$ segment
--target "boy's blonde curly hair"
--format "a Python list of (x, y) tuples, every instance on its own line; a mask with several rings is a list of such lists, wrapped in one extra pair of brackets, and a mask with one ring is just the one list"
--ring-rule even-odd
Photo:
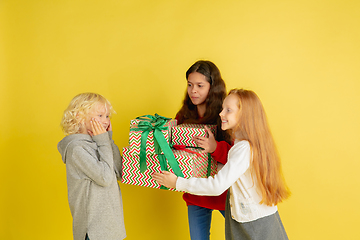
[(61, 122), (61, 127), (63, 131), (66, 136), (73, 134), (79, 133), (82, 126), (84, 122), (89, 114), (97, 104), (103, 105), (108, 109), (110, 113), (111, 118), (111, 114), (115, 113), (110, 102), (106, 98), (99, 94), (95, 93), (82, 93), (75, 96), (71, 101), (67, 108), (64, 112)]

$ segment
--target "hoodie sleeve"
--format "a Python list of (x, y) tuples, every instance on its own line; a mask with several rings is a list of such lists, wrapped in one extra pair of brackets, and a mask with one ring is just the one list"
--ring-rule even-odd
[(113, 153), (114, 167), (115, 173), (118, 180), (121, 180), (122, 176), (122, 157), (120, 154), (119, 148), (118, 147), (114, 142), (112, 139), (112, 131), (110, 131), (108, 132), (111, 143)]
[(104, 133), (94, 136), (93, 139), (97, 145), (97, 149), (99, 154), (98, 158), (86, 144), (75, 144), (71, 152), (69, 152), (71, 155), (70, 159), (77, 170), (83, 172), (86, 176), (97, 184), (101, 186), (105, 187), (110, 185), (114, 178), (115, 171), (114, 170), (114, 166), (113, 153), (111, 144), (108, 133)]

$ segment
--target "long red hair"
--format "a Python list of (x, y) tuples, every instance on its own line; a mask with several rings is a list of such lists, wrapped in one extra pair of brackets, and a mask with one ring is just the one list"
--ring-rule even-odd
[(253, 179), (255, 179), (258, 187), (262, 196), (262, 201), (260, 202), (269, 206), (276, 205), (286, 199), (290, 196), (290, 192), (285, 182), (282, 172), (280, 158), (275, 145), (268, 123), (263, 106), (258, 96), (253, 91), (241, 89), (233, 89), (228, 93), (236, 95), (239, 99), (239, 121), (236, 127), (232, 131), (233, 138), (240, 140), (247, 140), (250, 144), (252, 152), (252, 157), (250, 167)]

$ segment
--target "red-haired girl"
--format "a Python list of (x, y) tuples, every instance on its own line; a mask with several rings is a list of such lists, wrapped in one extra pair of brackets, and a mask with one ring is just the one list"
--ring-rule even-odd
[(154, 174), (154, 178), (160, 184), (170, 187), (175, 187), (179, 190), (201, 195), (218, 195), (230, 188), (226, 202), (225, 225), (225, 233), (226, 239), (268, 239), (275, 240), (288, 239), (287, 235), (281, 221), (276, 205), (289, 197), (290, 193), (286, 185), (282, 174), (280, 160), (267, 121), (264, 109), (258, 96), (252, 91), (233, 89), (223, 102), (223, 109), (220, 114), (222, 122), (221, 129), (230, 131), (235, 143), (228, 153), (228, 161), (224, 166), (215, 176), (204, 179), (196, 178), (185, 179), (168, 172)]
[[(178, 124), (185, 123), (190, 123), (213, 124), (218, 126), (216, 140), (212, 134), (210, 138), (196, 137), (195, 140), (199, 146), (205, 149), (204, 151), (209, 152), (216, 161), (225, 164), (227, 160), (227, 153), (231, 147), (229, 143), (230, 136), (226, 132), (221, 130), (221, 120), (219, 116), (221, 109), (221, 105), (226, 96), (226, 90), (225, 83), (222, 78), (219, 70), (215, 64), (209, 61), (200, 60), (194, 63), (186, 72), (186, 77), (188, 85), (182, 107), (177, 114), (176, 117)], [(218, 196), (198, 196), (187, 193), (183, 194), (183, 199), (186, 201), (188, 209), (188, 217), (191, 240), (209, 240), (212, 214), (212, 210), (219, 210), (224, 217), (226, 196), (226, 192)]]

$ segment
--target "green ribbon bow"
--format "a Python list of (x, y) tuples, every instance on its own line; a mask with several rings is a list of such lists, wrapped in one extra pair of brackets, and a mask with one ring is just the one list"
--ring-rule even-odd
[[(131, 131), (142, 131), (141, 135), (140, 158), (140, 171), (141, 173), (145, 172), (147, 168), (146, 163), (146, 142), (150, 131), (153, 131), (155, 152), (158, 156), (159, 161), (160, 165), (162, 171), (168, 171), (167, 164), (167, 160), (175, 175), (181, 177), (185, 177), (181, 171), (178, 163), (170, 147), (161, 131), (169, 129), (164, 125), (172, 118), (168, 118), (155, 114), (154, 116), (150, 115), (146, 115), (136, 118), (137, 119), (141, 120), (138, 124), (137, 128), (132, 128)], [(161, 154), (161, 149), (162, 151), (165, 154)]]

